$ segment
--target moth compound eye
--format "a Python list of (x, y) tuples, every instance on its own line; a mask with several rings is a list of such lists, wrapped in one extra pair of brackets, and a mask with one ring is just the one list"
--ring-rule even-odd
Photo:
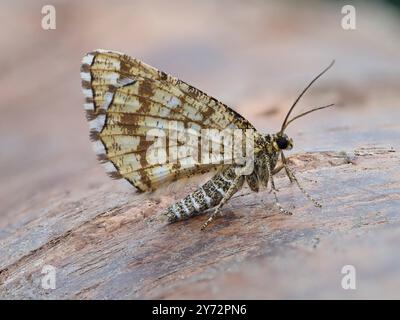
[(278, 146), (281, 150), (283, 150), (287, 148), (289, 143), (287, 139), (284, 137), (278, 137), (276, 140), (276, 142)]

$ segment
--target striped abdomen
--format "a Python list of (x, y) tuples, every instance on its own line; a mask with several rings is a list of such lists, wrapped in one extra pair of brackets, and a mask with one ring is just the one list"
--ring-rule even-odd
[[(186, 219), (203, 211), (218, 205), (221, 200), (225, 195), (227, 191), (232, 184), (236, 176), (234, 167), (228, 167), (220, 172), (198, 189), (184, 198), (167, 208), (164, 214), (169, 222), (174, 222), (179, 220)], [(235, 191), (236, 192), (242, 186), (244, 178), (242, 178)]]

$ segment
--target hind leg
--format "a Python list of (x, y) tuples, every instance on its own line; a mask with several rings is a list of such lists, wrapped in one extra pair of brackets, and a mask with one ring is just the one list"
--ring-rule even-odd
[(238, 190), (241, 186), (242, 182), (243, 184), (244, 177), (239, 175), (234, 180), (219, 203), (216, 207), (214, 211), (204, 224), (202, 225), (201, 230), (204, 230), (214, 219), (219, 213), (222, 207)]

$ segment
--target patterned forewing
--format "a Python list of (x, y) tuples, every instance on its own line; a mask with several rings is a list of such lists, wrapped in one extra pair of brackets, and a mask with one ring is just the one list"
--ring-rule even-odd
[[(81, 69), (82, 87), (85, 98), (84, 106), (87, 118), (90, 123), (90, 136), (94, 144), (94, 149), (110, 176), (114, 178), (124, 178), (141, 191), (154, 190), (165, 184), (182, 178), (204, 173), (223, 166), (215, 162), (208, 164), (195, 163), (188, 158), (189, 146), (177, 146), (172, 162), (168, 161), (172, 155), (166, 145), (156, 145), (156, 139), (149, 139), (149, 130), (162, 130), (170, 135), (183, 133), (190, 138), (199, 139), (195, 133), (203, 129), (253, 129), (252, 125), (240, 115), (225, 105), (197, 89), (138, 60), (117, 52), (98, 50), (87, 54), (83, 59)], [(172, 140), (168, 147), (176, 145)], [(158, 161), (164, 157), (166, 161)]]

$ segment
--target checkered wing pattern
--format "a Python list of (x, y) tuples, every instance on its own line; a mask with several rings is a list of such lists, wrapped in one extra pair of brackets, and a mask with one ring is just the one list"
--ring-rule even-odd
[(253, 129), (252, 125), (240, 115), (222, 103), (180, 80), (154, 68), (138, 60), (117, 52), (102, 50), (97, 50), (84, 56), (81, 68), (82, 87), (85, 98), (84, 108), (90, 125), (90, 137), (94, 144), (94, 149), (109, 175), (113, 178), (124, 178), (141, 191), (150, 191), (182, 178), (196, 175), (220, 169), (223, 165), (214, 163), (204, 164), (188, 161), (188, 145), (176, 145), (174, 149), (176, 154), (172, 155), (165, 152), (165, 145), (156, 145), (157, 138), (149, 139), (150, 132), (166, 131), (178, 134), (184, 131), (186, 135), (205, 129)]

